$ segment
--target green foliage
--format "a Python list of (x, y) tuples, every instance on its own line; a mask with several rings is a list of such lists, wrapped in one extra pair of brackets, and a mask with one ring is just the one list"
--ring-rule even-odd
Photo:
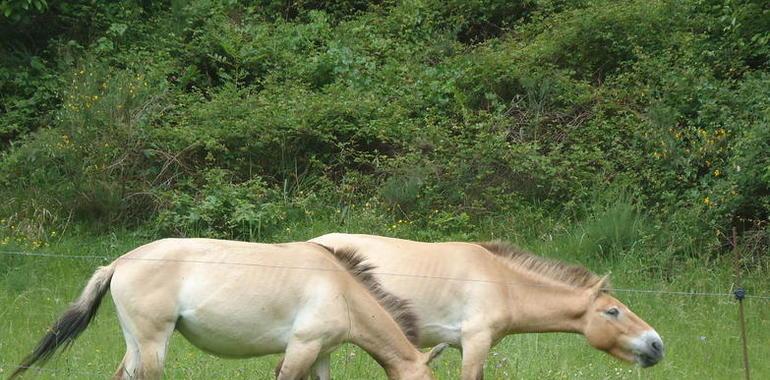
[[(155, 226), (168, 233), (254, 239), (287, 236), (285, 229), (309, 219), (308, 211), (337, 213), (342, 222), (353, 206), (370, 203), (371, 217), (392, 233), (414, 224), (462, 239), (489, 216), (526, 212), (548, 219), (567, 214), (570, 221), (586, 220), (584, 251), (607, 257), (631, 250), (635, 241), (653, 242), (657, 226), (675, 221), (684, 227), (670, 238), (689, 239), (702, 250), (720, 252), (726, 231), (735, 226), (749, 234), (766, 229), (770, 213), (768, 148), (770, 12), (764, 2), (723, 0), (649, 1), (524, 0), (341, 2), (306, 1), (198, 2), (69, 2), (48, 4), (42, 13), (26, 12), (0, 28), (8, 37), (0, 46), (1, 194), (9, 201), (0, 208), (22, 230), (33, 234), (72, 221)], [(615, 187), (624, 189), (623, 201), (604, 201)], [(665, 257), (694, 254), (679, 246), (665, 250)], [(3, 2), (14, 14), (25, 1)]]
[(452, 0), (435, 2), (434, 7), (442, 10), (443, 15), (456, 31), (458, 39), (464, 43), (475, 43), (499, 36), (511, 30), (518, 21), (526, 19), (530, 12), (537, 8), (537, 2), (533, 0), (517, 0), (513, 1), (497, 0)]
[[(159, 97), (157, 82), (141, 73), (126, 71), (111, 72), (105, 66), (82, 66), (73, 73), (68, 83), (62, 106), (53, 117), (53, 126), (40, 130), (26, 143), (5, 153), (0, 171), (0, 182), (15, 202), (2, 206), (5, 214), (21, 219), (32, 219), (38, 208), (57, 215), (73, 215), (83, 220), (111, 222), (135, 213), (146, 213), (141, 209), (147, 206), (147, 198), (140, 193), (145, 185), (138, 177), (144, 174), (145, 157), (142, 149), (145, 142), (144, 128), (150, 117), (157, 109)], [(21, 204), (35, 207), (17, 207)]]
[[(141, 34), (142, 24), (134, 23), (128, 26), (128, 19), (140, 19), (154, 10), (135, 1), (117, 2), (108, 2), (84, 0), (61, 2), (29, 1), (1, 1), (14, 7), (21, 7), (27, 3), (31, 4), (27, 11), (13, 14), (11, 22), (0, 22), (0, 80), (0, 149), (5, 149), (10, 145), (21, 140), (29, 133), (51, 125), (52, 117), (62, 105), (62, 94), (69, 84), (64, 79), (70, 77), (75, 67), (80, 66), (84, 58), (97, 54), (104, 56), (120, 53), (121, 43), (127, 42), (131, 38)], [(44, 4), (45, 11), (40, 14), (34, 4)], [(117, 67), (123, 68), (127, 62), (122, 61)]]
[(2, 0), (0, 3), (0, 14), (6, 18), (13, 20), (19, 20), (25, 15), (32, 12), (42, 12), (48, 8), (47, 0)]
[(336, 1), (314, 0), (282, 1), (284, 0), (261, 0), (257, 2), (260, 13), (272, 20), (283, 19), (288, 20), (303, 19), (314, 11), (323, 11), (338, 20), (349, 18), (357, 15), (384, 2), (380, 0), (369, 1), (365, 0), (346, 0)]
[(242, 237), (251, 240), (260, 240), (282, 226), (287, 217), (287, 206), (280, 194), (269, 188), (258, 176), (241, 183), (233, 183), (231, 174), (223, 170), (213, 169), (203, 174), (204, 181), (201, 185), (189, 184), (181, 188), (201, 186), (192, 196), (183, 190), (164, 195), (171, 207), (162, 211), (158, 217), (157, 223), (161, 229), (167, 233), (183, 235), (189, 233), (196, 235), (224, 238)]
[(58, 106), (60, 102), (57, 93), (63, 84), (61, 80), (57, 78), (55, 70), (51, 68), (44, 58), (38, 56), (19, 53), (14, 53), (0, 59), (5, 64), (0, 67), (0, 90), (2, 94), (0, 108), (0, 149), (4, 149), (30, 131), (35, 130), (49, 123), (50, 115), (45, 112)]
[(601, 81), (608, 75), (616, 72), (626, 65), (638, 59), (640, 52), (664, 50), (675, 37), (658, 32), (663, 29), (672, 32), (686, 28), (688, 24), (686, 17), (688, 12), (682, 2), (652, 1), (645, 2), (629, 1), (602, 1), (586, 8), (563, 12), (544, 21), (547, 26), (559, 26), (544, 30), (535, 37), (536, 42), (525, 48), (537, 62), (551, 64), (561, 68), (569, 69), (577, 77), (588, 80)]

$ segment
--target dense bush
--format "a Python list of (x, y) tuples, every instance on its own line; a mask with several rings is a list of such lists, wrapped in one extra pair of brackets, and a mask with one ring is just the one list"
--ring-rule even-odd
[[(6, 14), (0, 51), (0, 182), (4, 199), (0, 214), (26, 225), (26, 233), (45, 233), (45, 227), (75, 221), (157, 226), (166, 233), (261, 239), (316, 210), (341, 210), (366, 203), (394, 221), (408, 220), (451, 235), (473, 227), (482, 217), (526, 210), (534, 215), (562, 215), (571, 220), (587, 218), (588, 250), (622, 250), (648, 235), (630, 230), (612, 230), (611, 225), (683, 223), (689, 235), (718, 250), (720, 237), (733, 225), (742, 231), (766, 229), (770, 211), (770, 72), (770, 8), (765, 2), (724, 0), (646, 1), (525, 0), (336, 2), (313, 1), (197, 2), (1, 2)], [(620, 205), (602, 203), (609, 189), (624, 189)]]

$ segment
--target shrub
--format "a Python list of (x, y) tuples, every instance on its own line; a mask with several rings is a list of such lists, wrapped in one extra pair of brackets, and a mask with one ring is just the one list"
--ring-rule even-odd
[(270, 188), (258, 177), (240, 183), (234, 182), (231, 174), (222, 169), (212, 169), (204, 172), (202, 184), (184, 184), (177, 190), (162, 194), (163, 201), (169, 205), (161, 211), (156, 222), (165, 234), (201, 236), (220, 238), (261, 240), (280, 227), (287, 218), (287, 210), (280, 193)]
[[(522, 0), (343, 2), (298, 1), (218, 2), (199, 0), (191, 2), (51, 2), (43, 12), (19, 12), (19, 18), (0, 25), (4, 39), (0, 43), (0, 174), (1, 214), (23, 233), (40, 234), (46, 225), (88, 221), (98, 226), (156, 224), (166, 233), (245, 238), (295, 237), (284, 229), (311, 219), (309, 206), (335, 213), (328, 221), (346, 223), (353, 207), (371, 201), (365, 217), (385, 233), (401, 233), (414, 224), (426, 229), (425, 238), (441, 234), (471, 238), (474, 229), (502, 215), (508, 222), (521, 210), (538, 217), (582, 222), (588, 251), (608, 257), (631, 250), (636, 241), (648, 242), (669, 223), (686, 226), (666, 236), (688, 242), (696, 249), (673, 243), (664, 255), (694, 255), (694, 250), (720, 251), (718, 236), (735, 225), (750, 235), (765, 228), (768, 213), (767, 134), (768, 9), (763, 2), (711, 0), (661, 1)], [(614, 203), (610, 194), (619, 187), (628, 195)], [(634, 230), (640, 217), (650, 229)], [(15, 10), (26, 1), (5, 1)]]
[(143, 74), (127, 71), (110, 73), (104, 66), (85, 65), (76, 70), (72, 77), (60, 111), (56, 115), (50, 127), (41, 130), (25, 144), (13, 148), (4, 155), (0, 167), (0, 180), (6, 194), (16, 200), (15, 208), (4, 210), (10, 214), (19, 214), (21, 218), (33, 218), (35, 204), (57, 214), (73, 214), (80, 220), (115, 221), (141, 209), (140, 214), (147, 214), (147, 199), (140, 195), (145, 189), (140, 177), (143, 169), (144, 127), (159, 105), (158, 89), (152, 79)]

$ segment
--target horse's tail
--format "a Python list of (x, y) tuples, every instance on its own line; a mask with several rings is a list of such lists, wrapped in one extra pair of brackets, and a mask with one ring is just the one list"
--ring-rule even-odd
[(26, 357), (11, 375), (9, 380), (18, 376), (37, 362), (45, 363), (60, 347), (67, 347), (84, 331), (95, 316), (100, 305), (101, 300), (109, 288), (111, 280), (115, 270), (115, 261), (109, 265), (97, 269), (88, 282), (79, 298), (75, 301), (53, 325), (40, 341), (34, 351)]

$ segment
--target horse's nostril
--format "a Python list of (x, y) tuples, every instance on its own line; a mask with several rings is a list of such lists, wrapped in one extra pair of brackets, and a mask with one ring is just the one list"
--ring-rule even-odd
[(663, 351), (662, 350), (662, 345), (661, 343), (657, 341), (653, 341), (651, 344), (652, 347), (654, 351), (659, 352)]

